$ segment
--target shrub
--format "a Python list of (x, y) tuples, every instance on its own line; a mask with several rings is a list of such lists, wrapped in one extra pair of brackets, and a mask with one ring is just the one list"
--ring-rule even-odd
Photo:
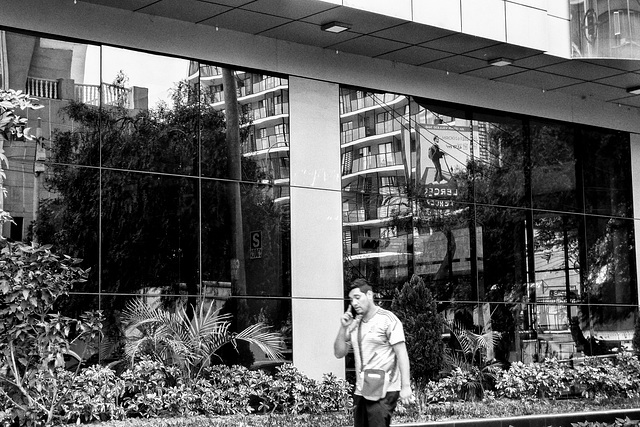
[(115, 372), (109, 368), (95, 365), (82, 370), (71, 382), (62, 407), (64, 419), (68, 422), (77, 422), (86, 423), (96, 421), (102, 421), (114, 419), (123, 419), (126, 413), (120, 404), (120, 398), (124, 390), (124, 381), (116, 376)]
[(555, 399), (568, 392), (574, 381), (574, 375), (571, 369), (567, 365), (559, 363), (556, 359), (547, 359), (541, 363), (525, 364), (521, 362), (514, 362), (507, 371), (498, 371), (496, 377), (496, 383), (495, 387), (498, 396), (504, 396), (510, 398), (550, 398)]
[(262, 371), (252, 371), (241, 365), (230, 367), (219, 365), (204, 369), (204, 374), (195, 384), (197, 392), (201, 397), (201, 406), (204, 413), (225, 415), (232, 414), (246, 414), (264, 409), (264, 396), (274, 379)]
[(412, 379), (419, 387), (425, 385), (429, 380), (437, 378), (442, 367), (444, 345), (441, 336), (443, 328), (442, 318), (438, 312), (436, 302), (423, 280), (417, 275), (413, 275), (410, 281), (404, 284), (401, 290), (395, 292), (391, 307), (392, 311), (396, 314), (403, 324), (407, 345), (407, 349), (411, 363), (411, 373)]
[[(43, 421), (51, 423), (60, 411), (60, 407), (67, 389), (61, 388), (69, 382), (64, 370), (58, 369), (65, 366), (70, 358), (80, 362), (85, 358), (85, 354), (77, 354), (72, 350), (73, 342), (82, 343), (79, 347), (90, 351), (94, 342), (101, 334), (102, 316), (100, 311), (84, 313), (79, 319), (69, 318), (52, 311), (56, 301), (67, 294), (74, 284), (84, 281), (87, 273), (78, 266), (80, 260), (52, 253), (49, 246), (29, 245), (0, 238), (0, 394), (5, 402), (4, 410), (11, 413), (10, 418), (18, 418), (24, 426)], [(0, 214), (0, 226), (6, 217)]]
[(132, 367), (123, 372), (121, 377), (124, 382), (123, 404), (128, 416), (155, 417), (169, 413), (192, 414), (195, 397), (194, 393), (187, 388), (181, 378), (179, 367), (166, 366), (160, 362), (147, 359), (142, 359)]
[(289, 363), (280, 367), (273, 377), (262, 371), (252, 371), (243, 366), (228, 367), (221, 365), (203, 369), (201, 377), (188, 383), (179, 376), (180, 370), (176, 367), (170, 368), (161, 363), (145, 359), (122, 374), (124, 389), (123, 404), (128, 416), (135, 417), (156, 417), (167, 414), (244, 415), (256, 412), (266, 413), (317, 414), (348, 409), (351, 405), (350, 386), (347, 382), (332, 375), (325, 375), (322, 381), (316, 381), (305, 376)]
[(278, 367), (272, 383), (264, 391), (262, 405), (259, 409), (291, 414), (319, 414), (325, 412), (342, 410), (351, 406), (350, 391), (351, 387), (347, 382), (332, 375), (325, 375), (322, 381), (318, 382), (305, 376), (291, 364), (286, 364)]
[(585, 397), (594, 398), (607, 398), (627, 395), (629, 391), (632, 393), (637, 392), (637, 380), (632, 380), (629, 374), (623, 370), (627, 364), (618, 368), (609, 358), (587, 357), (582, 365), (576, 366), (576, 382)]

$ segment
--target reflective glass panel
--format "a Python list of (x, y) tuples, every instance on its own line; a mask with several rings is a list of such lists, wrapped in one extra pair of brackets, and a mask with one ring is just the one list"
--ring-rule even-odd
[(582, 177), (584, 189), (584, 198), (585, 212), (591, 214), (629, 217), (633, 217), (632, 200), (631, 157), (630, 150), (629, 135), (621, 132), (583, 128), (578, 132), (580, 147), (582, 154)]
[[(207, 177), (228, 178), (254, 182), (288, 182), (290, 174), (289, 167), (289, 98), (288, 79), (281, 77), (191, 62), (189, 84), (197, 84), (200, 89), (200, 96), (203, 119), (201, 130), (202, 152), (202, 175)], [(222, 116), (226, 122), (222, 135), (213, 131), (221, 128), (214, 120), (216, 113)]]
[(199, 292), (199, 181), (193, 178), (104, 170), (102, 174), (101, 203), (101, 227), (102, 251), (101, 278), (103, 292), (136, 293), (148, 288), (169, 289), (170, 293), (187, 293), (196, 296)]
[(579, 199), (577, 195), (576, 176), (576, 169), (577, 165), (574, 144), (574, 130), (573, 126), (545, 122), (531, 121), (529, 130), (531, 135), (531, 188), (532, 206), (536, 208), (569, 212), (579, 211)]
[(226, 297), (230, 295), (245, 295), (265, 297), (291, 296), (290, 271), (290, 232), (289, 197), (285, 187), (257, 184), (234, 183), (211, 180), (205, 180), (202, 184), (203, 203), (202, 210), (202, 229), (203, 285), (205, 293), (210, 292)]
[(193, 96), (193, 89), (187, 82), (189, 64), (187, 60), (110, 47), (102, 47), (102, 76), (100, 97), (103, 114), (101, 138), (102, 142), (102, 166), (115, 168), (192, 175), (198, 175), (198, 132), (200, 117), (197, 113), (197, 97)]

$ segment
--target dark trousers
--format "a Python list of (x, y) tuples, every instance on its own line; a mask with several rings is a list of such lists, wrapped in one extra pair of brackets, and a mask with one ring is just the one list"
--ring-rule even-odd
[(358, 395), (354, 395), (354, 427), (390, 427), (391, 417), (396, 407), (399, 395), (399, 391), (387, 392), (385, 397), (377, 401), (369, 401)]

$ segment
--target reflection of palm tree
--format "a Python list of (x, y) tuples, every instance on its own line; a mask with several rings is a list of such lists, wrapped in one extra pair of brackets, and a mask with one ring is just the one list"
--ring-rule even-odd
[(127, 341), (125, 345), (125, 353), (131, 359), (144, 355), (150, 355), (166, 363), (176, 364), (191, 378), (197, 377), (201, 370), (210, 364), (220, 348), (229, 343), (236, 347), (238, 339), (256, 345), (271, 359), (282, 359), (283, 343), (280, 333), (268, 332), (268, 326), (262, 323), (256, 323), (237, 333), (230, 331), (231, 314), (220, 314), (220, 309), (215, 309), (214, 301), (206, 307), (202, 302), (193, 312), (193, 316), (189, 317), (184, 307), (180, 306), (173, 313), (158, 307), (152, 307), (140, 299), (129, 301), (123, 313), (123, 319), (126, 329)]

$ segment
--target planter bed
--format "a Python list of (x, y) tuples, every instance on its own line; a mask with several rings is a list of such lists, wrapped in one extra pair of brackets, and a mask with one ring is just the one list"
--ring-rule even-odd
[(579, 423), (587, 421), (591, 422), (612, 423), (617, 419), (623, 419), (628, 418), (632, 420), (640, 420), (640, 408), (635, 409), (626, 409), (602, 411), (546, 414), (496, 418), (474, 419), (460, 419), (441, 421), (402, 423), (392, 424), (393, 427), (507, 427), (572, 427), (572, 423)]

